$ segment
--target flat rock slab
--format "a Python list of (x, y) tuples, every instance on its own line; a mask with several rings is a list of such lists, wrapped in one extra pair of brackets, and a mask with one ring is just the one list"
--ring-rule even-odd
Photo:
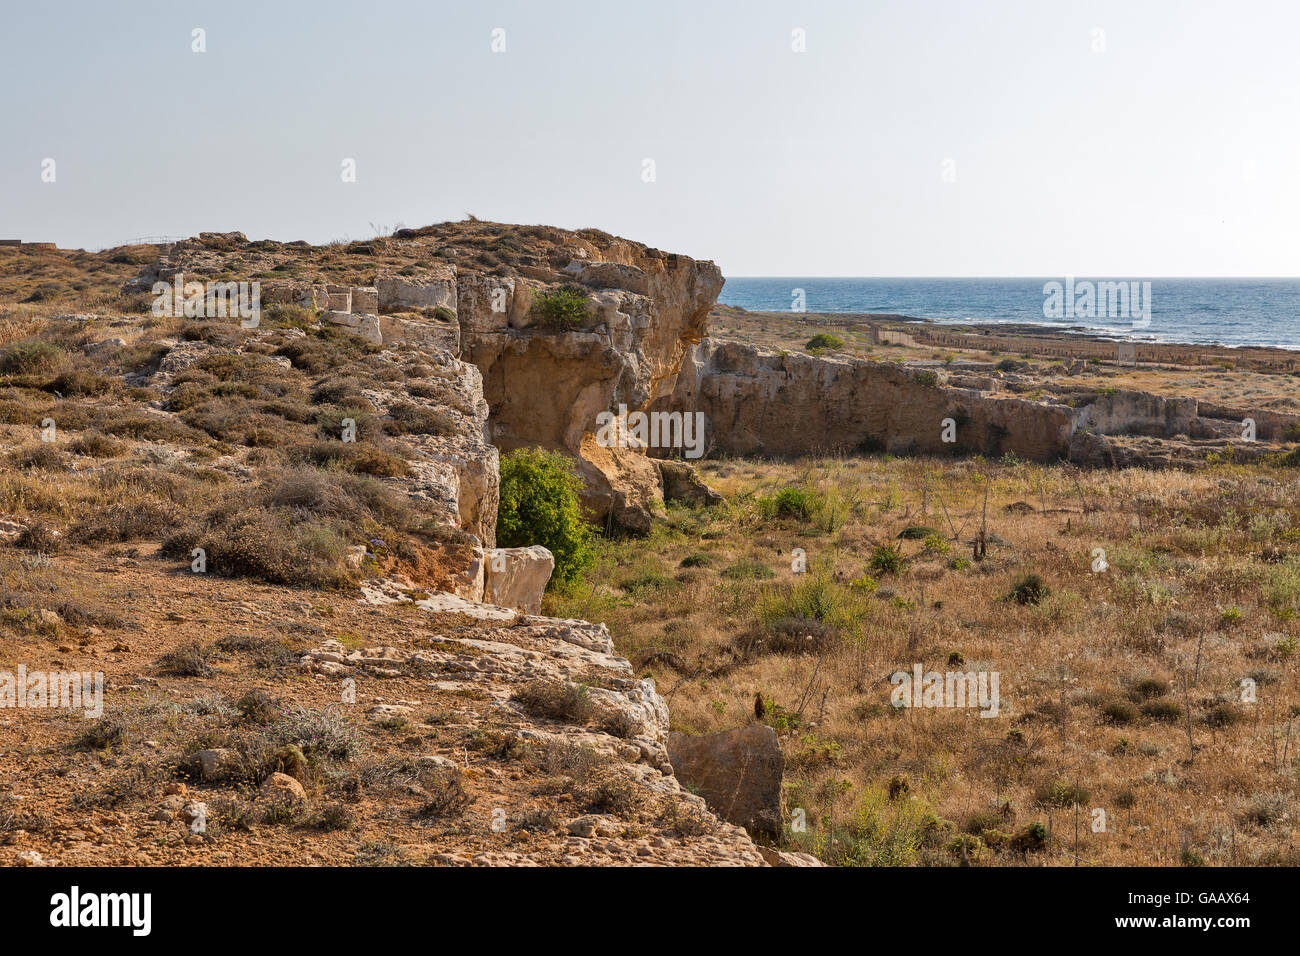
[(744, 827), (752, 833), (779, 835), (782, 823), (781, 794), (784, 759), (775, 731), (770, 726), (755, 724), (747, 727), (699, 736), (669, 733), (667, 746), (674, 773), (681, 784), (698, 792), (712, 811), (727, 821)]

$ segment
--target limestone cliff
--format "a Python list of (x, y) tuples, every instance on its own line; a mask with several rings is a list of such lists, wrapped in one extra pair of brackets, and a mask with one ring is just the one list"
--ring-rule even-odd
[[(433, 226), (342, 247), (314, 247), (305, 243), (251, 242), (240, 233), (207, 233), (174, 245), (126, 286), (143, 292), (155, 282), (236, 277), (261, 282), (264, 304), (303, 306), (376, 344), (414, 343), (452, 350), (481, 370), (489, 417), (488, 439), (502, 451), (536, 445), (572, 454), (587, 484), (586, 505), (594, 520), (643, 532), (664, 503), (658, 470), (640, 448), (601, 448), (593, 441), (599, 412), (640, 411), (672, 393), (684, 356), (705, 337), (708, 315), (724, 282), (714, 263), (665, 252), (595, 230), (568, 231), (542, 226), (512, 226), (474, 221)], [(579, 290), (586, 301), (583, 316), (559, 324), (546, 322), (534, 305), (561, 286)]]

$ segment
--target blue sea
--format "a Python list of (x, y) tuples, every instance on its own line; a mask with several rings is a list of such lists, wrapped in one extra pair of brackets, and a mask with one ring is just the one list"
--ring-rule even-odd
[[(796, 290), (803, 290), (806, 313), (875, 313), (894, 314), (948, 324), (1030, 324), (1070, 331), (1161, 342), (1300, 348), (1300, 279), (1147, 279), (1116, 277), (1075, 277), (1067, 287), (1065, 277), (976, 279), (950, 278), (728, 278), (718, 301), (753, 311), (794, 312)], [(1082, 283), (1137, 282), (1128, 317), (1089, 316)], [(1068, 316), (1053, 310), (1044, 284), (1053, 282), (1076, 291), (1073, 301), (1083, 306)], [(1149, 312), (1137, 313), (1136, 304), (1149, 302)], [(1149, 282), (1149, 301), (1141, 294), (1144, 282)]]

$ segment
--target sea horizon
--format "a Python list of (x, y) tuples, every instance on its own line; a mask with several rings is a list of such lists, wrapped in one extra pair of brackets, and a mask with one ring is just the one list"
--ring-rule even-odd
[[(1300, 277), (1207, 277), (1095, 278), (1087, 276), (959, 277), (884, 277), (728, 276), (718, 303), (756, 311), (791, 314), (885, 314), (950, 325), (1023, 325), (1054, 329), (1066, 334), (1087, 334), (1161, 343), (1276, 348), (1300, 350)], [(1090, 309), (1051, 311), (1052, 302), (1044, 287), (1054, 283), (1065, 287), (1069, 282), (1074, 288), (1105, 283), (1134, 284), (1134, 307), (1108, 311), (1098, 298)]]

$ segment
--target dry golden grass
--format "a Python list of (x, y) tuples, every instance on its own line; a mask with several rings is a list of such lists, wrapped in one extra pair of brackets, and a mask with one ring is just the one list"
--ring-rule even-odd
[[(568, 599), (550, 598), (552, 613), (608, 622), (620, 650), (659, 681), (677, 730), (706, 733), (753, 721), (756, 694), (781, 735), (787, 760), (787, 805), (807, 813), (807, 834), (787, 833), (787, 841), (835, 861), (875, 863), (1033, 862), (1079, 864), (1297, 863), (1291, 834), (1297, 794), (1296, 644), (1300, 634), (1300, 499), (1293, 469), (1219, 467), (1192, 474), (1147, 471), (1095, 472), (1011, 462), (896, 460), (883, 457), (794, 463), (723, 461), (704, 464), (704, 477), (730, 500), (714, 512), (672, 508), (669, 521), (648, 539), (604, 543), (590, 584)], [(1001, 715), (982, 719), (974, 709), (892, 708), (890, 674), (918, 663), (927, 671), (996, 671), (1000, 676)], [(1006, 600), (1020, 574), (1039, 574), (1052, 593), (1036, 607)], [(872, 556), (882, 545), (902, 551), (900, 573), (873, 572)], [(987, 488), (987, 556), (973, 560)], [(1029, 847), (1035, 821), (1050, 835), (1043, 849)], [(1241, 702), (1244, 678), (1257, 683), (1257, 704)], [(936, 530), (929, 538), (897, 537), (914, 525)], [(806, 551), (807, 572), (791, 571), (795, 548)], [(1091, 570), (1096, 547), (1106, 550), (1107, 570)], [(1106, 831), (1093, 832), (1094, 810), (1105, 811)]]

